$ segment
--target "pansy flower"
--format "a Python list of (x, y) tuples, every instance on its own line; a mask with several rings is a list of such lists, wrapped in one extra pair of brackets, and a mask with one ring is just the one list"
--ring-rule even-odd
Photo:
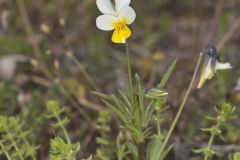
[(199, 83), (198, 84), (197, 88), (201, 88), (207, 80), (213, 79), (212, 78), (218, 70), (224, 70), (231, 69), (232, 67), (230, 63), (223, 63), (219, 62), (218, 57), (217, 51), (215, 47), (210, 45), (205, 45), (207, 46), (203, 49), (202, 53), (207, 55), (205, 62), (203, 66), (202, 72)]
[(128, 25), (132, 24), (136, 17), (135, 11), (134, 11), (132, 7), (129, 6), (131, 0), (115, 0), (115, 4), (114, 6), (110, 0), (98, 0), (96, 1), (98, 9), (104, 14), (96, 18), (96, 24), (98, 28), (105, 31), (109, 31), (114, 30), (112, 36), (112, 41), (116, 43), (125, 43), (126, 39), (128, 39), (131, 35), (131, 31), (128, 26)]

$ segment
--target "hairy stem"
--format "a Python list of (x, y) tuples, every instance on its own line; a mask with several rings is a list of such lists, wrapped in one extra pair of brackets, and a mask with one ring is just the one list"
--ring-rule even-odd
[(168, 142), (177, 123), (186, 103), (188, 97), (193, 86), (193, 84), (196, 78), (198, 70), (199, 70), (200, 64), (202, 58), (202, 54), (201, 52), (196, 66), (194, 72), (191, 82), (186, 93), (182, 102), (175, 118), (169, 130), (165, 139), (164, 140), (163, 144), (159, 153), (161, 155), (163, 153)]
[(126, 57), (127, 61), (128, 77), (128, 86), (129, 96), (131, 101), (131, 105), (134, 106), (135, 102), (134, 104), (134, 97), (133, 86), (132, 77), (131, 62), (129, 51), (128, 43), (126, 40)]

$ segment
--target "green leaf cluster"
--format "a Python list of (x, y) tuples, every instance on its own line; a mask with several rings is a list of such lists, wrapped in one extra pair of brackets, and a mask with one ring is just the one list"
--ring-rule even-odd
[(65, 142), (62, 138), (57, 136), (53, 139), (51, 139), (50, 146), (50, 160), (75, 160), (76, 158), (77, 152), (79, 151), (80, 147), (79, 143), (74, 144), (70, 145)]
[(222, 136), (222, 129), (221, 131), (222, 125), (226, 123), (226, 120), (230, 120), (230, 119), (234, 118), (233, 113), (237, 109), (230, 104), (226, 103), (223, 103), (220, 109), (215, 108), (215, 109), (218, 114), (216, 117), (206, 117), (206, 118), (215, 122), (215, 124), (209, 128), (203, 128), (202, 130), (210, 133), (210, 137), (208, 143), (206, 147), (194, 150), (195, 153), (202, 153), (204, 156), (204, 160), (207, 160), (215, 154), (216, 154), (212, 147), (212, 146), (214, 142), (214, 138), (217, 136)]
[[(145, 91), (139, 76), (135, 73), (135, 94), (132, 96), (130, 91), (126, 95), (122, 90), (118, 90), (118, 96), (111, 94), (106, 94), (99, 92), (92, 92), (96, 95), (101, 98), (104, 103), (114, 111), (123, 123), (123, 128), (126, 128), (130, 133), (135, 143), (128, 143), (127, 145), (128, 149), (131, 153), (134, 159), (137, 159), (138, 155), (138, 150), (135, 144), (139, 144), (140, 143), (144, 144), (146, 138), (150, 138), (150, 136), (154, 135), (150, 126), (150, 121), (155, 117), (156, 121), (160, 122), (161, 118), (159, 113), (165, 110), (162, 107), (166, 100), (167, 92), (163, 91), (163, 90), (173, 71), (177, 61), (175, 60), (169, 68), (159, 84), (154, 88), (151, 89), (146, 92)], [(161, 149), (162, 140), (159, 133), (157, 138), (152, 139), (149, 144), (146, 158), (150, 160), (156, 159), (154, 160), (163, 160), (168, 152), (172, 149), (173, 145), (171, 145), (165, 149), (161, 156), (158, 151)], [(157, 115), (153, 114), (157, 111)], [(161, 125), (158, 122), (157, 125)]]
[(22, 160), (30, 158), (33, 160), (37, 159), (36, 158), (36, 153), (37, 147), (30, 144), (27, 138), (30, 133), (30, 130), (26, 130), (24, 127), (23, 123), (20, 119), (19, 117), (12, 117), (0, 116), (0, 140), (0, 152), (1, 154), (6, 156), (7, 159), (20, 160), (18, 159)]

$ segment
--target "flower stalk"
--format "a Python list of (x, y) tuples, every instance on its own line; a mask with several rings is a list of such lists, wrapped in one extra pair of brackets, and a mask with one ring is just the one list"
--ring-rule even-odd
[(129, 50), (128, 42), (126, 40), (125, 46), (126, 44), (126, 58), (127, 62), (128, 78), (128, 87), (129, 95), (131, 102), (132, 107), (134, 104), (134, 95), (133, 86), (132, 75), (131, 64), (131, 60)]
[[(126, 58), (127, 62), (128, 78), (128, 89), (130, 100), (132, 107), (134, 107), (135, 103), (134, 98), (134, 94), (133, 85), (132, 76), (131, 61), (129, 50), (128, 42), (126, 40), (125, 46), (126, 44)], [(143, 149), (143, 141), (139, 141), (138, 143), (137, 141), (138, 155), (138, 160), (144, 160)]]
[(169, 140), (176, 125), (183, 110), (190, 93), (191, 90), (193, 86), (193, 84), (196, 78), (198, 70), (199, 70), (200, 65), (202, 58), (202, 52), (201, 52), (198, 59), (197, 65), (196, 65), (192, 79), (187, 91), (181, 105), (173, 122), (167, 134), (166, 138), (165, 138), (162, 146), (160, 152), (160, 156), (163, 153)]

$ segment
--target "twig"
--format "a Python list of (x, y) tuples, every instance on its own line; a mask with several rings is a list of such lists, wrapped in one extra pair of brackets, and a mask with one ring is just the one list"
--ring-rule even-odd
[(88, 73), (84, 67), (76, 58), (73, 54), (74, 53), (68, 52), (66, 53), (69, 58), (75, 63), (77, 67), (80, 71), (85, 77), (92, 86), (96, 91), (100, 91), (96, 84), (92, 78)]
[(44, 60), (44, 58), (41, 53), (41, 51), (36, 38), (35, 36), (32, 28), (27, 14), (26, 9), (24, 5), (22, 0), (16, 0), (18, 9), (19, 9), (20, 15), (22, 19), (23, 24), (27, 35), (30, 39), (30, 43), (32, 47), (33, 52), (38, 60), (40, 61), (40, 68), (43, 72), (44, 73), (49, 77), (47, 78), (51, 77), (51, 76), (47, 68), (47, 66)]
[[(96, 132), (96, 127), (90, 127), (89, 126), (89, 131), (85, 138), (83, 139), (82, 143), (83, 147), (87, 147), (88, 145), (91, 141), (93, 137), (95, 132)], [(97, 125), (95, 123), (97, 122), (92, 122), (94, 126)]]
[(232, 25), (228, 32), (227, 31), (221, 40), (218, 44), (217, 46), (217, 50), (222, 50), (224, 46), (228, 43), (237, 30), (239, 30), (240, 24), (240, 17), (238, 17)]
[(107, 110), (102, 106), (101, 106), (98, 104), (91, 102), (85, 98), (79, 98), (79, 103), (84, 106), (84, 107), (92, 110), (96, 111), (100, 112), (98, 111), (102, 111)]
[(224, 3), (225, 0), (218, 0), (218, 2), (216, 6), (214, 15), (211, 21), (211, 25), (210, 23), (208, 35), (206, 42), (208, 43), (211, 43), (214, 36), (215, 31), (217, 27), (218, 20), (222, 10)]
[(44, 87), (49, 88), (52, 86), (52, 82), (50, 80), (34, 75), (33, 75), (22, 74), (20, 75), (24, 82), (25, 81), (31, 81), (35, 83)]

